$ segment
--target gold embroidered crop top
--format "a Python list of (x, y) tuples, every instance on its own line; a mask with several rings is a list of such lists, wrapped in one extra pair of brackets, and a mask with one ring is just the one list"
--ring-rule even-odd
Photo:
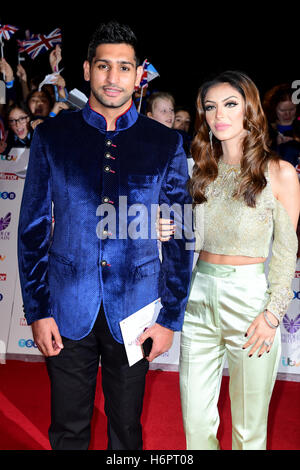
[(236, 255), (267, 258), (269, 253), (271, 241), (272, 241), (272, 256), (269, 265), (268, 281), (270, 298), (266, 308), (276, 316), (281, 319), (284, 315), (293, 296), (291, 285), (295, 271), (298, 241), (295, 229), (286, 210), (273, 194), (268, 171), (264, 174), (268, 183), (256, 200), (256, 208), (248, 207), (244, 201), (232, 197), (239, 183), (240, 166), (227, 164), (220, 160), (218, 166), (218, 176), (206, 189), (206, 202), (195, 207), (195, 221), (196, 251), (203, 250), (215, 254)]

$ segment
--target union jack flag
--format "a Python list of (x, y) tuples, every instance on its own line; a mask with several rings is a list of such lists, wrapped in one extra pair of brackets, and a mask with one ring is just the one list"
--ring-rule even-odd
[(19, 47), (19, 53), (25, 52), (33, 59), (35, 59), (39, 53), (45, 50), (49, 50), (54, 47), (54, 44), (61, 43), (62, 39), (61, 31), (58, 27), (48, 35), (39, 34), (32, 37), (28, 40), (18, 41)]
[(159, 74), (153, 66), (146, 58), (143, 63), (143, 73), (139, 87), (142, 88), (147, 87), (149, 82), (158, 76), (159, 76)]
[(18, 29), (17, 27), (10, 25), (5, 25), (1, 26), (0, 24), (0, 40), (3, 39), (9, 40), (10, 38)]

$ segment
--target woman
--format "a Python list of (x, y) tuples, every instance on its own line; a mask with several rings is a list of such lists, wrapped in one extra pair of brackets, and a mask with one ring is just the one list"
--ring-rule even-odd
[(14, 103), (8, 108), (7, 113), (8, 134), (6, 143), (7, 145), (5, 151), (7, 154), (12, 148), (21, 147), (30, 147), (32, 136), (32, 130), (30, 124), (31, 118), (31, 114), (28, 108), (22, 103)]
[(293, 101), (293, 95), (294, 91), (289, 84), (282, 84), (274, 87), (265, 94), (263, 105), (269, 124), (270, 145), (272, 149), (276, 151), (280, 156), (283, 159), (290, 162), (293, 166), (297, 166), (299, 162), (300, 152), (300, 122), (298, 118), (299, 108)]
[(190, 157), (190, 148), (192, 139), (190, 135), (191, 120), (191, 116), (190, 112), (186, 108), (178, 106), (175, 110), (175, 115), (173, 127), (177, 132), (179, 132), (183, 139), (183, 146), (186, 153), (187, 157)]
[[(192, 145), (192, 153), (195, 163), (190, 184), (196, 218), (196, 250), (200, 252), (194, 271), (181, 339), (180, 368), (180, 382), (183, 418), (188, 449), (219, 449), (217, 434), (219, 418), (217, 405), (225, 355), (228, 361), (232, 420), (232, 448), (236, 450), (249, 449), (264, 450), (266, 446), (268, 409), (280, 356), (280, 331), (278, 327), (292, 297), (291, 283), (295, 270), (297, 247), (296, 229), (300, 206), (300, 191), (296, 171), (291, 165), (270, 152), (267, 146), (267, 124), (256, 87), (245, 74), (238, 72), (226, 72), (201, 87), (197, 100), (198, 122), (196, 135)], [(268, 256), (272, 233), (274, 237), (267, 285), (263, 264)]]
[(175, 109), (175, 114), (173, 127), (174, 129), (183, 131), (188, 134), (190, 130), (191, 122), (191, 115), (189, 111), (186, 108), (177, 106)]
[(31, 124), (34, 129), (39, 124), (49, 117), (51, 118), (56, 117), (62, 110), (66, 110), (70, 107), (65, 102), (59, 101), (55, 101), (47, 90), (43, 88), (44, 89), (38, 90), (34, 90), (28, 95), (27, 100), (27, 105), (31, 112), (33, 116), (33, 120)]

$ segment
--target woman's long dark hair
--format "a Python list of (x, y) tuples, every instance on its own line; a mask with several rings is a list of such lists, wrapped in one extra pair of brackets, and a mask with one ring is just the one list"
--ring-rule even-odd
[(213, 86), (228, 83), (242, 95), (245, 101), (244, 127), (248, 132), (243, 141), (243, 154), (241, 162), (241, 180), (235, 195), (236, 198), (243, 198), (246, 204), (251, 207), (255, 207), (256, 197), (266, 186), (266, 179), (264, 174), (269, 159), (279, 160), (277, 156), (271, 152), (267, 144), (268, 140), (268, 124), (262, 107), (258, 90), (252, 80), (244, 72), (228, 71), (219, 75), (214, 79), (204, 83), (199, 90), (197, 101), (196, 134), (191, 147), (191, 152), (195, 163), (192, 176), (189, 182), (189, 189), (192, 195), (194, 204), (206, 202), (205, 190), (209, 183), (215, 180), (218, 174), (218, 162), (222, 154), (222, 144), (213, 136), (211, 149), (209, 134), (209, 127), (206, 121), (204, 103), (207, 92)]
[(7, 126), (8, 128), (8, 119), (10, 114), (13, 110), (18, 109), (22, 110), (31, 120), (33, 118), (32, 114), (30, 110), (25, 103), (21, 101), (22, 102), (15, 102), (8, 106), (8, 107), (5, 114), (5, 118)]

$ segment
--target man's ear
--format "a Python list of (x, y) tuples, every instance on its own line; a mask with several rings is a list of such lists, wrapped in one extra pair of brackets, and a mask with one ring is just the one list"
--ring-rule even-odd
[(84, 78), (86, 81), (90, 81), (90, 64), (87, 60), (85, 61), (84, 62), (83, 66), (84, 74)]
[(138, 66), (137, 69), (136, 79), (135, 84), (136, 87), (139, 87), (143, 73), (143, 68), (142, 66)]

